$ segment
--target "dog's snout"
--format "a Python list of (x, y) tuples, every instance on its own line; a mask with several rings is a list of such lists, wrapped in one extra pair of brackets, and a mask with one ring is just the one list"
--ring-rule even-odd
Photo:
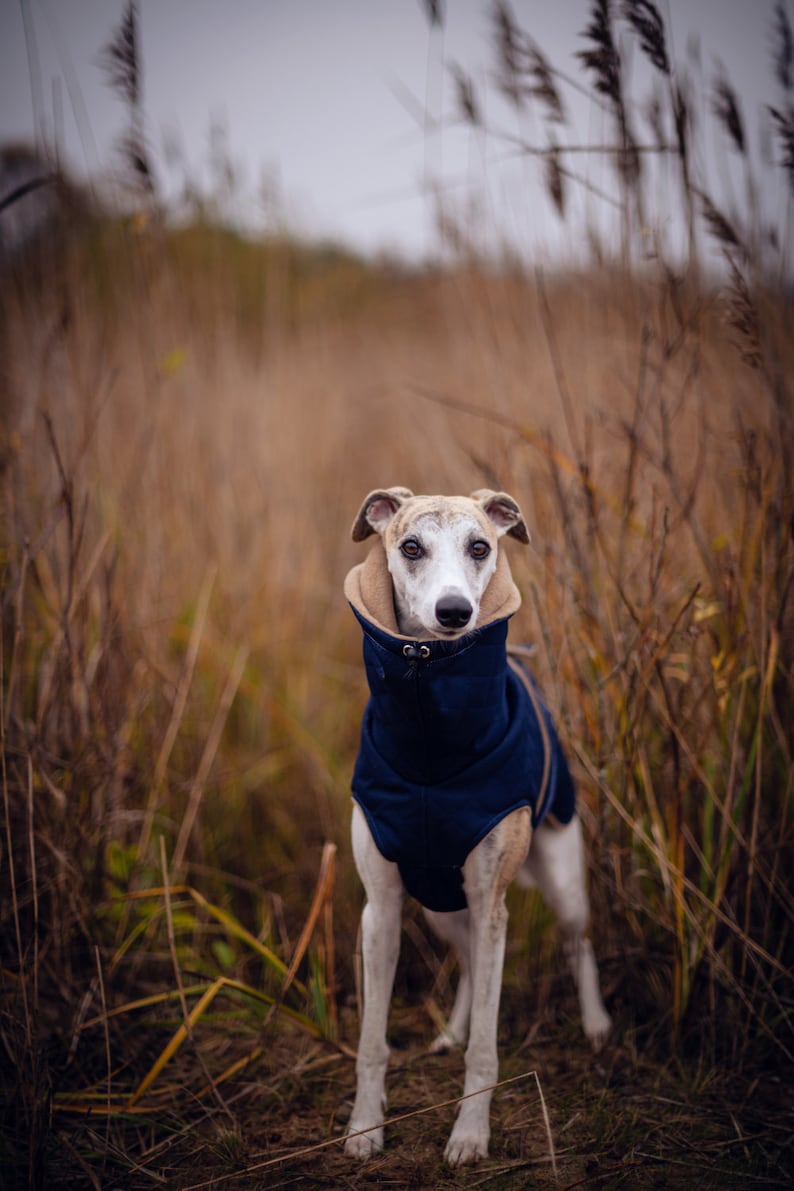
[(436, 604), (435, 613), (437, 621), (444, 629), (453, 630), (462, 628), (469, 622), (472, 612), (472, 606), (466, 598), (457, 594), (450, 594), (439, 598)]

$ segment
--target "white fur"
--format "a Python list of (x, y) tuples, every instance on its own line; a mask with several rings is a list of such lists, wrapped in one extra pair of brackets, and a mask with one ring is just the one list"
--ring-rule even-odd
[[(425, 912), (432, 926), (457, 952), (461, 974), (449, 1023), (432, 1045), (434, 1052), (456, 1045), (466, 1046), (464, 1096), (492, 1087), (498, 1080), (497, 1027), (507, 920), (504, 895), (509, 882), (538, 886), (559, 918), (566, 953), (577, 987), (584, 1031), (596, 1050), (601, 1046), (612, 1024), (601, 1000), (595, 957), (586, 934), (589, 917), (581, 825), (577, 816), (563, 828), (544, 823), (533, 834), (527, 807), (509, 814), (468, 856), (462, 869), (468, 908), (454, 913)], [(508, 531), (526, 542), (526, 529), (516, 503), (505, 494), (475, 493), (473, 498), (414, 497), (406, 489), (386, 489), (369, 495), (353, 528), (358, 540), (374, 530), (384, 536), (400, 631), (408, 636), (445, 637), (460, 635), (476, 622), (480, 600), (495, 567), (499, 536)], [(382, 1148), (386, 1073), (389, 1051), (386, 1039), (387, 1016), (399, 951), (403, 888), (397, 865), (384, 859), (373, 840), (361, 809), (355, 804), (352, 823), (353, 854), (367, 898), (361, 921), (364, 976), (364, 1011), (357, 1061), (357, 1092), (345, 1148), (348, 1154), (365, 1159)], [(462, 1101), (444, 1156), (452, 1166), (488, 1156), (490, 1089)], [(450, 594), (472, 606), (468, 621), (450, 630), (437, 621), (438, 600)], [(492, 552), (480, 563), (471, 557), (471, 544), (483, 537)], [(414, 563), (400, 549), (408, 539), (415, 539), (424, 553)]]
[[(413, 563), (405, 557), (399, 544), (392, 545), (387, 552), (388, 567), (394, 584), (397, 613), (401, 633), (419, 638), (439, 636), (454, 637), (466, 632), (475, 625), (482, 596), (493, 574), (496, 563), (496, 533), (484, 534), (482, 525), (473, 517), (459, 517), (443, 523), (431, 514), (426, 514), (411, 525), (411, 540), (417, 540), (424, 554)], [(459, 628), (445, 630), (436, 617), (439, 601), (445, 597), (456, 597), (471, 609), (468, 619)], [(472, 557), (467, 546), (486, 541), (490, 552), (485, 561), (479, 562)]]

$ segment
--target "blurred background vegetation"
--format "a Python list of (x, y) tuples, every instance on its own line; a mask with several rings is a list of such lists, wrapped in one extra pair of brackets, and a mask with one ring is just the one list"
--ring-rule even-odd
[[(438, 204), (443, 264), (415, 268), (277, 234), (253, 240), (218, 221), (206, 196), (177, 227), (160, 207), (135, 122), (133, 6), (114, 46), (131, 113), (130, 163), (139, 198), (127, 214), (108, 213), (60, 180), (65, 198), (26, 244), (5, 253), (0, 301), (0, 492), (2, 819), (0, 894), (4, 1111), (0, 1159), (24, 1187), (81, 1177), (95, 1150), (136, 1155), (199, 1108), (232, 1116), (227, 1091), (267, 1081), (267, 1055), (280, 1039), (317, 1039), (343, 1055), (356, 1045), (355, 945), (361, 894), (347, 846), (350, 777), (366, 693), (357, 628), (341, 596), (344, 573), (361, 557), (348, 528), (366, 491), (395, 482), (423, 492), (505, 488), (522, 504), (534, 541), (510, 556), (524, 599), (511, 638), (537, 643), (536, 671), (559, 722), (579, 785), (590, 850), (593, 928), (608, 1000), (626, 1047), (708, 1070), (774, 1076), (792, 1063), (792, 757), (794, 710), (794, 489), (790, 240), (794, 113), (790, 28), (777, 5), (772, 118), (789, 199), (780, 229), (762, 223), (755, 204), (725, 212), (696, 180), (694, 99), (667, 59), (664, 25), (653, 4), (627, 4), (620, 14), (660, 77), (656, 148), (678, 189), (686, 249), (675, 253), (651, 233), (641, 260), (630, 237), (575, 273), (544, 273), (508, 254), (484, 257), (464, 219)], [(612, 6), (593, 4), (582, 77), (610, 105), (624, 228), (648, 219), (653, 192), (616, 48)], [(546, 1008), (555, 927), (532, 895), (513, 890), (505, 997), (521, 989), (522, 1033)], [(495, 5), (496, 71), (517, 105), (541, 102), (555, 118), (558, 74), (504, 5)], [(449, 1008), (448, 968), (412, 912), (399, 994)], [(725, 141), (742, 154), (741, 100), (725, 79), (713, 99)], [(551, 198), (563, 213), (570, 162), (554, 144), (541, 155)], [(90, 1113), (98, 1133), (55, 1157), (64, 1122)], [(475, 86), (460, 69), (454, 79), (462, 114), (476, 126), (481, 118)]]

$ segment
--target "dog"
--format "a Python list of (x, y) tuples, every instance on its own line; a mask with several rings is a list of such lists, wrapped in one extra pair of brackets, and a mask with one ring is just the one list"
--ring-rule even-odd
[(507, 622), (522, 602), (499, 541), (506, 535), (526, 544), (530, 538), (518, 503), (507, 493), (482, 490), (464, 496), (415, 496), (408, 488), (394, 487), (375, 490), (365, 498), (351, 531), (355, 542), (377, 536), (368, 558), (348, 573), (344, 590), (364, 632), (364, 657), (371, 692), (353, 779), (352, 848), (366, 897), (361, 923), (364, 987), (363, 1017), (356, 1065), (357, 1089), (345, 1146), (347, 1155), (366, 1159), (383, 1148), (388, 1011), (398, 956), (402, 903), (406, 891), (419, 899), (433, 929), (456, 950), (461, 974), (450, 1019), (430, 1049), (465, 1046), (465, 1088), (444, 1156), (452, 1167), (482, 1159), (488, 1155), (491, 1089), (498, 1079), (497, 1030), (507, 918), (505, 891), (515, 878), (524, 886), (539, 886), (558, 918), (578, 994), (584, 1033), (598, 1050), (612, 1026), (601, 997), (597, 967), (587, 932), (589, 917), (582, 831), (570, 777), (548, 714), (527, 672), (506, 649)]

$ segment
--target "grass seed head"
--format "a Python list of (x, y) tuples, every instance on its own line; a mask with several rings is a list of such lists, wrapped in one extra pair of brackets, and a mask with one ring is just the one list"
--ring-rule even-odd
[(774, 9), (774, 14), (772, 36), (772, 53), (776, 79), (785, 92), (790, 92), (794, 87), (794, 38), (785, 5), (782, 0), (778, 0)]
[(744, 256), (748, 255), (742, 239), (734, 225), (715, 204), (708, 194), (702, 192), (697, 192), (700, 202), (702, 214), (712, 237), (722, 248), (731, 251), (738, 251)]
[(138, 42), (137, 11), (135, 0), (128, 0), (119, 27), (114, 36), (105, 48), (101, 56), (101, 63), (107, 73), (110, 84), (115, 88), (131, 107), (137, 107), (141, 100), (140, 56)]
[(749, 366), (756, 369), (761, 366), (762, 357), (759, 313), (747, 282), (732, 256), (727, 252), (725, 256), (729, 268), (730, 280), (723, 294), (725, 305), (727, 323), (735, 333), (734, 343), (743, 361)]
[(424, 0), (424, 6), (428, 20), (431, 26), (440, 28), (443, 27), (445, 12), (444, 0)]
[(544, 106), (547, 120), (564, 125), (567, 119), (561, 93), (556, 83), (555, 72), (549, 61), (535, 41), (518, 26), (508, 4), (501, 0), (494, 5), (492, 19), (495, 32), (500, 90), (519, 108), (527, 98), (534, 98)]
[(785, 111), (770, 106), (769, 111), (776, 126), (778, 137), (782, 150), (781, 164), (787, 173), (791, 190), (794, 194), (794, 105), (790, 105)]
[(624, 0), (622, 14), (639, 38), (641, 47), (654, 66), (664, 74), (670, 74), (663, 19), (657, 7), (648, 0)]
[(621, 69), (620, 57), (614, 39), (610, 0), (595, 0), (592, 9), (591, 21), (581, 35), (593, 43), (590, 49), (579, 51), (576, 56), (594, 77), (594, 86), (598, 92), (607, 96), (617, 108), (622, 108)]
[(547, 190), (560, 217), (564, 219), (565, 215), (565, 204), (566, 194), (559, 147), (556, 143), (552, 142), (549, 153), (545, 156), (545, 178)]
[(480, 126), (482, 122), (480, 110), (475, 89), (470, 76), (457, 64), (452, 63), (450, 69), (455, 85), (458, 108), (464, 120), (472, 126)]
[(724, 128), (738, 152), (744, 155), (746, 151), (744, 124), (741, 114), (738, 98), (727, 77), (724, 66), (720, 65), (713, 89), (713, 112)]

